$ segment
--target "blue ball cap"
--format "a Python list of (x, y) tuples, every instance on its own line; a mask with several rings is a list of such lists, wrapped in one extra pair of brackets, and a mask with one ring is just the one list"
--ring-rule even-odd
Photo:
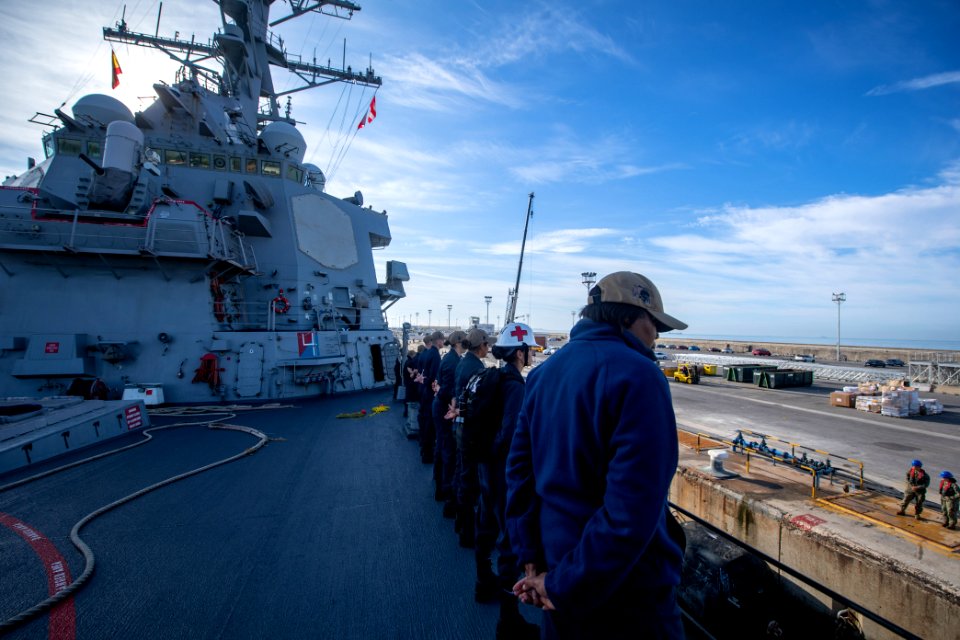
[(918, 459), (914, 459), (911, 464), (914, 467), (922, 467), (922, 461)]
[(940, 477), (945, 479), (950, 478), (948, 479), (952, 479), (954, 478), (953, 474), (949, 471), (944, 470), (940, 473)]

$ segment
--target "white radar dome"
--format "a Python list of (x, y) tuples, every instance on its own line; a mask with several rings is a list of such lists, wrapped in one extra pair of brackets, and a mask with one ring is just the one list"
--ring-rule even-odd
[(79, 99), (72, 107), (73, 114), (76, 119), (83, 121), (89, 118), (103, 125), (108, 125), (112, 122), (119, 121), (134, 123), (134, 117), (131, 111), (120, 101), (110, 96), (101, 94), (89, 94)]
[(296, 127), (286, 122), (277, 121), (267, 125), (261, 133), (260, 138), (271, 153), (278, 153), (292, 159), (298, 163), (302, 162), (306, 149), (305, 140)]

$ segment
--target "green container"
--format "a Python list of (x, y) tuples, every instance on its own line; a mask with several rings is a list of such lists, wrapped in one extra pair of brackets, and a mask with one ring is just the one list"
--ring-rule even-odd
[(810, 386), (813, 382), (813, 372), (808, 370), (800, 370), (778, 369), (780, 370), (758, 372), (757, 377), (759, 386), (769, 388), (779, 388), (803, 386)]
[(775, 371), (777, 366), (765, 365), (758, 365), (753, 364), (749, 365), (736, 365), (727, 368), (726, 380), (745, 383), (753, 383), (759, 372), (766, 371)]

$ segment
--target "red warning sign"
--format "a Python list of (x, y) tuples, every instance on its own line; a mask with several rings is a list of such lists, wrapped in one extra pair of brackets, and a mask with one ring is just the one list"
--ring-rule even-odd
[(45, 353), (50, 354), (55, 354), (59, 352), (59, 348), (60, 344), (59, 342), (46, 342), (45, 345)]
[(140, 405), (135, 405), (125, 409), (125, 414), (128, 430), (136, 429), (143, 425), (143, 420)]

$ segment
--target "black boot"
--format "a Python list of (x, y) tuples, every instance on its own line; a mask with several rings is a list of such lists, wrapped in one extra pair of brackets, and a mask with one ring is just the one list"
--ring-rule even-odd
[(540, 636), (539, 626), (526, 621), (519, 612), (518, 599), (511, 593), (501, 592), (499, 596), (500, 602), (500, 613), (496, 628), (496, 640), (538, 640)]
[(492, 602), (497, 600), (501, 591), (498, 578), (492, 569), (489, 551), (478, 550), (475, 554), (475, 558), (477, 574), (474, 597), (475, 601), (483, 603)]

